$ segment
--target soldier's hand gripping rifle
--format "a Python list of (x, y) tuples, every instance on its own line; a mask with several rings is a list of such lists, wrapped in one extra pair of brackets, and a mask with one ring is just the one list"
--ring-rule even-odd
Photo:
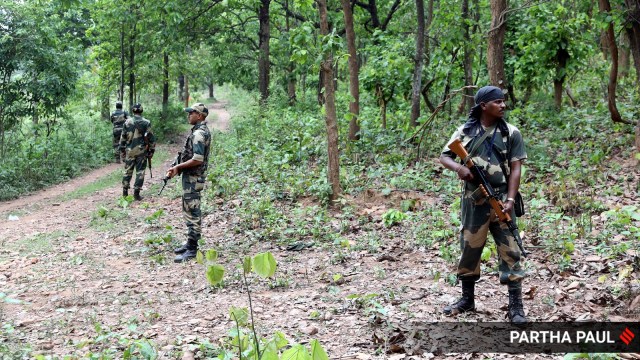
[[(162, 179), (162, 180), (164, 183), (161, 189), (158, 194), (159, 195), (160, 195), (166, 186), (170, 178), (166, 174)], [(174, 161), (170, 166), (171, 167), (173, 167), (181, 163), (181, 152), (178, 152), (178, 154)]]
[(523, 247), (522, 240), (518, 232), (518, 229), (514, 221), (511, 219), (510, 214), (504, 212), (504, 206), (498, 195), (488, 181), (486, 172), (475, 164), (458, 138), (448, 145), (448, 146), (455, 154), (463, 160), (465, 166), (467, 166), (471, 171), (479, 187), (482, 191), (485, 197), (488, 198), (489, 203), (494, 210), (498, 217), (499, 221), (505, 223), (510, 231), (513, 235), (519, 248), (521, 251), (523, 256), (526, 258), (527, 254)]

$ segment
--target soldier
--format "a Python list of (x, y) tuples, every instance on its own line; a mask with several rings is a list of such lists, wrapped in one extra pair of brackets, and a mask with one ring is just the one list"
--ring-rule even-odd
[[(500, 223), (494, 211), (481, 193), (469, 168), (455, 161), (456, 156), (446, 145), (440, 156), (440, 161), (446, 168), (455, 172), (464, 183), (464, 193), (461, 202), (461, 223), (460, 241), (462, 254), (458, 266), (457, 275), (462, 284), (462, 297), (455, 303), (444, 308), (445, 315), (456, 315), (463, 312), (475, 310), (474, 295), (475, 282), (480, 278), (480, 258), (487, 239), (488, 231), (492, 234), (498, 251), (500, 283), (508, 285), (509, 300), (508, 317), (513, 324), (523, 324), (527, 322), (523, 307), (521, 292), (521, 283), (525, 275), (520, 262), (521, 253), (514, 237), (504, 223)], [(467, 122), (455, 131), (448, 144), (452, 143), (455, 139), (460, 139), (475, 163), (486, 171), (490, 184), (501, 194), (505, 213), (509, 213), (515, 222), (514, 199), (519, 188), (521, 173), (521, 164), (527, 157), (522, 136), (519, 129), (503, 120), (506, 106), (503, 90), (493, 86), (484, 86), (475, 95), (475, 105), (471, 111)]]
[(113, 144), (115, 156), (116, 163), (121, 163), (121, 158), (119, 149), (119, 145), (122, 131), (124, 124), (128, 116), (127, 112), (122, 110), (123, 106), (122, 101), (116, 101), (116, 110), (111, 114), (110, 119), (113, 125)]
[(150, 121), (142, 117), (143, 109), (142, 104), (135, 104), (132, 108), (133, 117), (125, 121), (120, 141), (120, 151), (122, 156), (125, 160), (125, 170), (122, 183), (123, 185), (123, 196), (128, 196), (128, 192), (134, 169), (136, 170), (136, 179), (134, 185), (134, 198), (139, 201), (143, 199), (140, 194), (144, 181), (145, 171), (147, 163), (147, 158), (152, 159), (155, 149), (155, 138), (151, 130), (151, 126)]
[(187, 228), (187, 242), (173, 251), (177, 254), (173, 262), (179, 263), (188, 261), (196, 256), (199, 241), (201, 237), (201, 226), (200, 193), (204, 187), (206, 173), (208, 166), (211, 138), (211, 133), (205, 122), (209, 110), (203, 103), (197, 103), (184, 110), (188, 113), (188, 123), (193, 126), (184, 146), (180, 163), (170, 168), (165, 176), (169, 178), (181, 173), (183, 193), (182, 198), (182, 206)]

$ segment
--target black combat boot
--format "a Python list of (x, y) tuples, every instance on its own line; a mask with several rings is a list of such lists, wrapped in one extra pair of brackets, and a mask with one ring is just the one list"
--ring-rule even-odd
[(475, 281), (471, 280), (462, 280), (462, 297), (458, 301), (451, 305), (446, 306), (443, 310), (445, 315), (457, 315), (457, 314), (469, 311), (475, 311), (474, 294)]
[[(174, 263), (179, 263), (186, 262), (196, 257), (198, 246), (197, 240), (192, 239), (188, 238), (186, 244), (185, 244), (179, 248), (174, 251), (179, 254), (174, 258)], [(176, 252), (183, 248), (185, 249), (180, 253)]]
[(139, 189), (135, 189), (134, 192), (134, 199), (138, 201), (144, 200), (142, 196), (141, 198), (140, 191)]
[(128, 195), (128, 188), (123, 188), (123, 197), (129, 196)]
[(188, 244), (184, 244), (179, 247), (175, 249), (174, 248), (174, 253), (177, 254), (181, 254), (187, 251), (188, 250), (187, 245)]
[(181, 263), (186, 262), (196, 257), (197, 253), (197, 250), (190, 249), (186, 249), (184, 252), (178, 255), (174, 258), (174, 262), (177, 263)]
[(521, 287), (514, 287), (508, 289), (509, 295), (508, 317), (512, 324), (517, 325), (524, 325), (528, 323), (527, 319), (524, 312), (521, 291)]

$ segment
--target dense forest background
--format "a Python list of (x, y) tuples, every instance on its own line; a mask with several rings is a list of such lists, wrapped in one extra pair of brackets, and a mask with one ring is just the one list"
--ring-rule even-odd
[[(234, 254), (254, 254), (252, 247), (316, 246), (329, 254), (327, 264), (347, 264), (363, 256), (390, 256), (399, 248), (421, 251), (435, 258), (423, 272), (439, 289), (428, 289), (428, 302), (446, 285), (454, 286), (457, 240), (460, 183), (435, 160), (454, 129), (465, 121), (476, 89), (489, 83), (504, 88), (508, 101), (507, 120), (522, 130), (528, 153), (521, 185), (528, 212), (519, 222), (526, 248), (533, 254), (526, 267), (533, 274), (525, 307), (535, 320), (635, 319), (640, 311), (639, 261), (640, 211), (638, 205), (640, 145), (640, 0), (178, 0), (0, 0), (0, 200), (12, 199), (83, 174), (112, 161), (110, 113), (119, 99), (126, 109), (140, 101), (161, 143), (170, 144), (187, 129), (183, 108), (191, 103), (225, 101), (232, 116), (231, 129), (225, 135), (215, 132), (203, 209), (205, 222), (214, 217)], [(160, 204), (178, 193), (169, 191), (143, 207), (133, 209), (126, 200), (105, 200), (92, 210), (89, 228), (113, 241), (128, 236), (117, 226), (123, 219), (138, 216), (141, 232), (127, 244), (144, 249), (145, 271), (166, 265), (163, 252), (180, 241), (169, 225), (182, 226), (164, 218)], [(360, 311), (379, 316), (395, 301), (391, 295), (365, 294), (367, 285), (395, 281), (377, 267), (373, 279), (363, 280), (365, 291), (348, 301)], [(112, 343), (130, 338), (126, 323), (118, 323), (103, 347), (100, 328), (87, 348), (118, 358), (121, 349)], [(12, 334), (14, 323), (1, 318), (7, 343), (0, 344), (0, 350), (30, 353), (17, 344), (36, 339)], [(53, 233), (7, 242), (7, 251), (21, 252), (19, 242), (66, 241), (73, 235)], [(346, 302), (339, 290), (347, 270), (327, 274), (328, 290), (336, 303)], [(495, 247), (490, 245), (483, 254), (483, 270), (496, 275)], [(295, 283), (294, 269), (277, 282), (260, 289), (266, 292)], [(55, 345), (58, 353), (69, 353), (68, 343)], [(173, 157), (159, 150), (156, 161)], [(241, 283), (238, 279), (227, 282), (228, 290)], [(119, 185), (118, 174), (109, 179)]]
[(637, 0), (597, 1), (488, 1), (484, 0), (436, 1), (291, 1), (287, 0), (182, 2), (68, 0), (64, 1), (3, 1), (1, 10), (1, 77), (0, 142), (2, 191), (0, 197), (6, 199), (74, 175), (106, 161), (108, 124), (104, 122), (117, 99), (125, 101), (125, 109), (135, 102), (143, 102), (149, 118), (155, 119), (155, 130), (163, 133), (172, 128), (180, 106), (188, 103), (195, 91), (208, 89), (208, 97), (214, 97), (214, 84), (231, 84), (257, 93), (263, 105), (287, 103), (299, 126), (308, 127), (304, 114), (324, 112), (327, 120), (329, 179), (332, 197), (340, 195), (338, 147), (344, 150), (340, 156), (351, 159), (354, 152), (370, 151), (383, 136), (400, 145), (417, 149), (416, 161), (442, 144), (442, 134), (452, 131), (449, 119), (462, 119), (472, 104), (473, 85), (496, 84), (508, 91), (512, 121), (521, 125), (543, 113), (560, 123), (548, 125), (577, 128), (587, 113), (598, 114), (600, 125), (629, 135), (637, 123), (640, 64), (640, 41), (639, 6)]

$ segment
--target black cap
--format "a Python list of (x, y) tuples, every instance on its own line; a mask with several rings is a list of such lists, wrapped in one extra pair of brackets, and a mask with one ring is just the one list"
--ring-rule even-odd
[(123, 108), (123, 104), (122, 101), (118, 101), (115, 103), (115, 107), (118, 109), (122, 109)]
[(132, 112), (135, 113), (142, 113), (143, 111), (143, 107), (140, 103), (136, 103), (136, 104), (132, 106)]

